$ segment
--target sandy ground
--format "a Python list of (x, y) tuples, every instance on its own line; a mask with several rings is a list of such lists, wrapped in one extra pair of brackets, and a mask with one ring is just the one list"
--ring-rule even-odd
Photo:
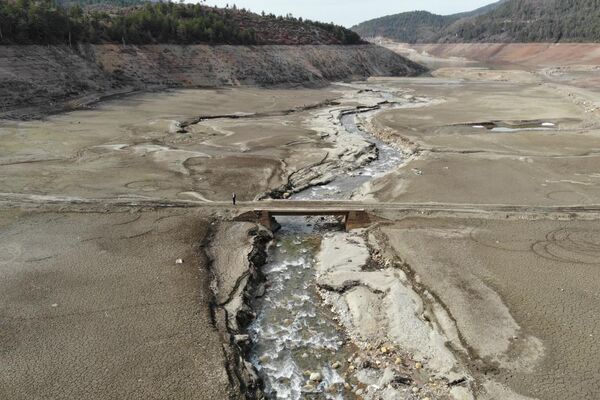
[[(302, 143), (314, 141), (315, 132), (302, 127), (303, 116), (294, 116), (271, 123), (252, 120), (246, 122), (248, 132), (260, 132), (252, 137), (246, 131), (236, 132), (236, 127), (208, 129), (194, 126), (190, 133), (180, 133), (180, 124), (205, 116), (272, 112), (283, 113), (288, 110), (321, 103), (339, 96), (327, 90), (296, 90), (225, 89), (221, 90), (185, 90), (156, 94), (143, 94), (104, 103), (90, 110), (75, 111), (50, 117), (45, 120), (22, 122), (0, 122), (0, 183), (3, 192), (54, 194), (88, 197), (138, 196), (167, 198), (197, 197), (215, 200), (227, 200), (235, 190), (240, 199), (251, 198), (262, 191), (282, 183), (285, 179), (282, 161), (297, 149), (304, 150)], [(314, 159), (305, 157), (301, 162), (310, 163)], [(265, 147), (279, 150), (265, 152)]]
[[(412, 88), (416, 94), (439, 99), (437, 104), (412, 110), (391, 110), (380, 113), (372, 122), (371, 126), (379, 135), (409, 149), (417, 155), (406, 167), (374, 182), (369, 195), (383, 201), (540, 205), (597, 204), (600, 194), (599, 167), (600, 131), (595, 113), (587, 111), (569, 97), (549, 86), (516, 81), (499, 82), (495, 80), (466, 80), (463, 73), (461, 79), (429, 78), (389, 83)], [(513, 127), (515, 131), (493, 131), (483, 127), (493, 122), (501, 128)], [(537, 125), (533, 130), (518, 127), (523, 123)], [(540, 130), (542, 124), (553, 124), (546, 130)]]
[(596, 221), (517, 221), (442, 219), (405, 219), (383, 229), (392, 247), (420, 278), (422, 284), (434, 292), (451, 316), (459, 330), (462, 344), (468, 351), (464, 358), (478, 378), (488, 377), (509, 386), (520, 394), (539, 399), (591, 399), (597, 396), (600, 383), (600, 371), (597, 365), (600, 349), (597, 343), (598, 322), (594, 312), (600, 305), (599, 263), (600, 255), (600, 234)]
[[(0, 399), (112, 399), (119, 398), (142, 399), (215, 399), (236, 398), (225, 370), (221, 339), (211, 320), (209, 305), (211, 299), (206, 258), (200, 252), (200, 245), (206, 238), (209, 224), (199, 212), (171, 212), (64, 213), (0, 212), (0, 356)], [(175, 264), (180, 257), (184, 264)]]
[[(214, 201), (228, 200), (235, 191), (239, 200), (251, 200), (264, 193), (287, 185), (293, 175), (297, 186), (305, 185), (336, 168), (352, 168), (355, 163), (365, 162), (373, 150), (365, 140), (334, 141), (340, 124), (332, 117), (340, 110), (358, 105), (371, 106), (377, 101), (373, 96), (346, 85), (320, 89), (265, 89), (249, 88), (213, 90), (182, 90), (163, 93), (141, 94), (103, 103), (89, 110), (75, 111), (27, 122), (0, 121), (0, 184), (2, 192), (94, 198), (135, 197)], [(313, 172), (314, 176), (303, 179), (298, 173), (325, 164)]]

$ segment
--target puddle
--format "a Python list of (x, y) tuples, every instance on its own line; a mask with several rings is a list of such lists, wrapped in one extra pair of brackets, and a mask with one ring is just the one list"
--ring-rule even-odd
[(515, 123), (491, 122), (482, 123), (471, 125), (472, 129), (485, 129), (491, 132), (500, 133), (506, 133), (526, 131), (552, 131), (558, 129), (558, 124), (551, 122), (527, 121), (529, 122)]

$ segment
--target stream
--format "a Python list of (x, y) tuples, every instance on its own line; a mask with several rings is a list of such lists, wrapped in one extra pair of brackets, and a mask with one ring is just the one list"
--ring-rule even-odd
[[(263, 267), (268, 287), (263, 297), (255, 300), (253, 307), (257, 312), (257, 317), (248, 329), (253, 345), (250, 360), (257, 370), (265, 385), (265, 392), (268, 399), (355, 399), (351, 384), (344, 381), (344, 366), (354, 349), (332, 312), (323, 305), (315, 283), (315, 259), (320, 247), (321, 233), (327, 230), (342, 229), (339, 223), (332, 218), (281, 217), (277, 219), (283, 228), (276, 234), (270, 249), (267, 264)], [(310, 188), (293, 196), (293, 199), (308, 200), (347, 199), (366, 182), (395, 168), (403, 162), (403, 156), (401, 152), (375, 138), (358, 127), (356, 120), (358, 111), (342, 113), (340, 120), (346, 134), (358, 135), (377, 146), (378, 158), (369, 164), (339, 177), (325, 185)]]

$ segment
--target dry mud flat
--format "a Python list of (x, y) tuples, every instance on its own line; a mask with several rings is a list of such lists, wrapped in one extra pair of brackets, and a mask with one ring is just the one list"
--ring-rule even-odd
[[(293, 90), (225, 89), (221, 90), (187, 90), (158, 94), (146, 94), (105, 103), (91, 110), (77, 111), (50, 117), (44, 120), (21, 122), (3, 121), (0, 128), (2, 142), (0, 179), (3, 192), (8, 192), (107, 198), (121, 196), (192, 199), (227, 200), (235, 190), (241, 200), (251, 199), (259, 193), (284, 184), (286, 179), (286, 159), (292, 169), (319, 162), (328, 151), (321, 151), (321, 137), (305, 126), (304, 120), (311, 117), (306, 113), (294, 116), (294, 110), (330, 101), (340, 96), (327, 90)], [(276, 113), (281, 117), (249, 118), (238, 121), (225, 117), (227, 124), (219, 122), (193, 124), (184, 129), (181, 124), (216, 115), (250, 116), (255, 113)], [(309, 148), (315, 148), (314, 154), (303, 157), (293, 155), (298, 152), (305, 152)]]
[(388, 244), (409, 265), (422, 286), (436, 295), (437, 300), (451, 316), (459, 332), (457, 353), (480, 381), (480, 398), (512, 398), (508, 393), (497, 392), (500, 383), (529, 398), (546, 399), (589, 399), (597, 397), (600, 374), (596, 361), (600, 351), (598, 344), (598, 322), (594, 312), (599, 307), (600, 235), (596, 221), (517, 221), (410, 218), (381, 229), (388, 239)]
[(69, 112), (41, 120), (21, 122), (0, 121), (0, 184), (4, 193), (101, 198), (130, 197), (179, 200), (225, 201), (236, 191), (239, 200), (249, 200), (276, 189), (281, 191), (297, 189), (329, 179), (337, 173), (355, 168), (375, 157), (376, 149), (367, 141), (350, 135), (340, 136), (342, 129), (336, 116), (342, 111), (360, 106), (373, 107), (383, 100), (375, 94), (348, 85), (318, 89), (262, 89), (182, 90), (156, 94), (143, 94), (104, 103), (92, 109)]
[(0, 399), (105, 399), (192, 398), (215, 399), (237, 398), (225, 369), (221, 338), (211, 320), (210, 309), (211, 296), (207, 259), (200, 246), (207, 239), (211, 226), (204, 212), (185, 210), (146, 212), (126, 209), (113, 213), (98, 212), (72, 213), (66, 212), (0, 211), (0, 387)]
[(371, 121), (370, 128), (380, 136), (415, 154), (408, 166), (374, 182), (367, 192), (370, 196), (383, 201), (428, 203), (539, 205), (577, 205), (598, 204), (600, 197), (599, 176), (597, 172), (600, 167), (600, 134), (596, 112), (589, 112), (571, 98), (549, 86), (532, 83), (486, 80), (466, 80), (462, 74), (462, 79), (436, 78), (420, 78), (412, 80), (389, 81), (389, 86), (397, 85), (414, 90), (416, 94), (440, 100), (427, 107), (410, 110), (393, 110), (381, 112)]

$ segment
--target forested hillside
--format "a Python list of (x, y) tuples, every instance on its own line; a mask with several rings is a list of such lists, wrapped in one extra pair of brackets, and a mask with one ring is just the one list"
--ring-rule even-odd
[(438, 40), (442, 31), (461, 19), (468, 18), (482, 14), (494, 9), (506, 0), (502, 0), (472, 11), (468, 12), (449, 15), (439, 15), (424, 11), (419, 11), (407, 12), (383, 17), (364, 22), (351, 29), (365, 37), (387, 37), (398, 41), (410, 43), (417, 43), (434, 42)]
[(510, 0), (496, 9), (475, 18), (463, 20), (445, 30), (439, 37), (439, 41), (455, 42), (459, 41), (472, 42), (595, 42), (600, 41), (600, 0)]
[(441, 16), (423, 12), (405, 13), (365, 22), (353, 28), (357, 32), (365, 37), (381, 36), (404, 42), (416, 43), (464, 42), (600, 42), (600, 0), (505, 0), (477, 10), (471, 13)]
[(436, 41), (439, 31), (458, 19), (453, 16), (444, 16), (438, 15), (425, 11), (410, 12), (387, 16), (364, 22), (352, 28), (355, 31), (364, 37), (384, 37), (393, 39), (402, 42), (412, 43)]
[[(260, 15), (234, 8), (223, 9), (194, 4), (178, 4), (169, 2), (149, 3), (128, 7), (82, 8), (79, 4), (64, 6), (53, 0), (18, 0), (0, 2), (0, 44), (74, 44), (78, 43), (171, 44), (288, 44), (292, 45), (313, 44), (355, 44), (363, 43), (359, 35), (341, 26), (298, 19), (291, 16)], [(102, 3), (131, 3), (135, 0), (110, 0)], [(87, 4), (93, 1), (83, 0)]]

